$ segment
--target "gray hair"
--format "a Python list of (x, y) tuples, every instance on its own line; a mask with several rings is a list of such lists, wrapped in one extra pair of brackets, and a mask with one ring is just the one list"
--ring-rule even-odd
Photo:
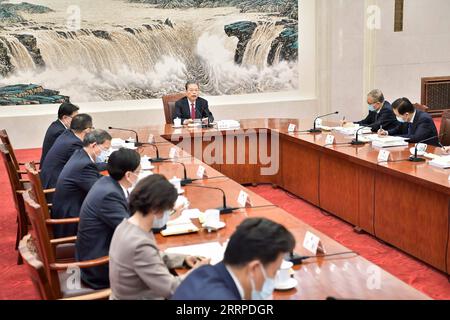
[(86, 147), (93, 143), (102, 144), (106, 141), (108, 140), (108, 141), (112, 140), (112, 138), (110, 134), (106, 131), (101, 129), (96, 129), (86, 134), (83, 141), (83, 146)]
[(368, 97), (371, 97), (374, 101), (374, 103), (380, 102), (378, 103), (383, 103), (385, 100), (384, 96), (381, 90), (377, 89), (374, 89), (368, 93)]
[(198, 88), (200, 88), (200, 86), (198, 82), (193, 80), (188, 80), (190, 81), (187, 81), (185, 85), (185, 89), (188, 90), (189, 85), (193, 85), (193, 84), (197, 85)]

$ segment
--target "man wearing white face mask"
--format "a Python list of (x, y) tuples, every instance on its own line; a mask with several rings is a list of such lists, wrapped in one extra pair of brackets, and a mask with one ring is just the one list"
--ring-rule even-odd
[[(114, 232), (116, 228), (124, 219), (129, 217), (129, 210), (127, 201), (128, 195), (128, 189), (136, 183), (140, 169), (140, 155), (136, 151), (122, 148), (112, 153), (109, 158), (107, 168), (109, 175), (101, 178), (94, 184), (85, 199), (81, 208), (76, 245), (76, 257), (77, 261), (82, 261), (100, 258), (108, 255), (110, 243)], [(89, 286), (95, 289), (105, 288), (109, 287), (108, 266), (101, 266), (81, 270), (81, 279)]]
[(400, 136), (408, 139), (408, 142), (413, 143), (417, 143), (429, 139), (431, 139), (425, 142), (430, 145), (440, 146), (437, 129), (431, 116), (427, 113), (416, 109), (409, 99), (404, 97), (396, 100), (393, 104), (393, 109), (400, 123), (397, 127), (391, 130), (380, 130), (377, 134), (384, 136), (388, 135), (393, 136)]
[(251, 218), (245, 220), (236, 230), (230, 239), (225, 252), (223, 261), (217, 265), (201, 267), (191, 273), (181, 284), (176, 291), (172, 299), (177, 300), (261, 300), (271, 298), (275, 285), (275, 276), (282, 263), (285, 255), (293, 251), (295, 246), (295, 240), (293, 236), (284, 226), (264, 218)]
[[(111, 146), (111, 137), (109, 133), (103, 130), (95, 130), (86, 134), (83, 141), (83, 148), (75, 151), (64, 167), (58, 178), (56, 185), (56, 191), (53, 198), (53, 207), (51, 212), (52, 218), (71, 218), (78, 217), (83, 202), (89, 191), (101, 176), (96, 165), (100, 158), (103, 157)], [(54, 226), (54, 235), (56, 238), (74, 236), (77, 232), (77, 224)]]
[[(381, 128), (388, 130), (395, 128), (398, 124), (394, 113), (389, 102), (385, 100), (384, 96), (381, 90), (375, 89), (370, 92), (367, 96), (368, 111), (369, 112), (366, 118), (362, 120), (354, 123), (363, 126), (369, 126), (373, 132), (377, 132)], [(343, 125), (347, 124), (343, 120)]]
[(156, 174), (145, 178), (140, 181), (130, 195), (129, 202), (131, 218), (125, 219), (117, 228), (112, 239), (109, 254), (110, 259), (109, 270), (111, 292), (110, 299), (129, 300), (156, 299), (169, 299), (184, 277), (188, 274), (178, 277), (171, 274), (169, 269), (180, 268), (184, 266), (195, 267), (209, 263), (209, 261), (190, 256), (160, 253), (155, 238), (150, 231), (165, 226), (168, 221), (178, 195), (176, 188), (162, 175)]

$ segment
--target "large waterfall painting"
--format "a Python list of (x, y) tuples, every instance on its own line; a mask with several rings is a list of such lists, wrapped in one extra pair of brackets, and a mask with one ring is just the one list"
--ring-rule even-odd
[(298, 0), (292, 0), (54, 0), (28, 0), (24, 2), (15, 0), (0, 0), (0, 87), (34, 83), (41, 88), (50, 89), (77, 102), (159, 98), (164, 94), (182, 91), (186, 80), (199, 81), (203, 93), (207, 95), (229, 95), (253, 93), (288, 91), (298, 89)]

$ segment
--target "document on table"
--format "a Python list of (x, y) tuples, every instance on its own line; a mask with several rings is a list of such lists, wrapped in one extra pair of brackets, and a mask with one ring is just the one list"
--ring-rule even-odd
[(169, 248), (165, 250), (165, 253), (182, 254), (194, 256), (199, 256), (211, 259), (211, 264), (214, 265), (218, 263), (223, 260), (223, 257), (225, 249), (219, 242), (209, 242), (211, 243), (206, 243), (177, 247)]

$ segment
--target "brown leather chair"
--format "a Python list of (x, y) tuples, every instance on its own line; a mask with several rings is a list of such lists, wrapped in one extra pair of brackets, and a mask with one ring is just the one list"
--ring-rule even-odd
[(450, 146), (450, 110), (446, 110), (448, 111), (444, 111), (442, 116), (439, 135), (440, 133), (440, 138), (440, 142), (445, 146)]
[[(5, 145), (1, 144), (0, 147), (0, 153), (4, 163), (5, 168), (8, 174), (11, 190), (17, 214), (17, 225), (16, 242), (15, 247), (17, 251), (19, 244), (19, 242), (28, 232), (29, 225), (23, 201), (22, 194), (29, 185), (27, 180), (22, 179), (21, 175), (16, 169), (13, 158), (11, 154), (8, 150)], [(19, 253), (17, 263), (22, 265), (22, 259)]]
[(425, 105), (419, 104), (420, 103), (415, 103), (414, 106), (416, 109), (421, 111), (428, 112), (429, 108)]
[[(103, 299), (109, 296), (109, 290), (95, 290), (86, 286), (81, 281), (71, 288), (72, 281), (71, 277), (80, 279), (73, 272), (79, 272), (78, 268), (88, 268), (109, 264), (109, 257), (102, 257), (97, 259), (79, 262), (74, 262), (64, 263), (56, 259), (54, 248), (55, 244), (69, 243), (73, 243), (73, 238), (50, 239), (47, 229), (48, 220), (45, 219), (41, 208), (33, 199), (29, 189), (23, 195), (26, 210), (32, 225), (32, 237), (27, 236), (20, 242), (19, 249), (23, 259), (29, 270), (32, 279), (39, 291), (42, 299), (57, 299), (104, 293)], [(67, 272), (69, 268), (74, 271), (72, 272)], [(29, 247), (33, 247), (32, 251)]]
[(166, 95), (162, 97), (162, 98), (164, 109), (166, 124), (172, 124), (173, 122), (173, 117), (175, 109), (175, 103), (179, 100), (185, 97), (187, 95), (184, 93), (176, 93), (174, 94)]

